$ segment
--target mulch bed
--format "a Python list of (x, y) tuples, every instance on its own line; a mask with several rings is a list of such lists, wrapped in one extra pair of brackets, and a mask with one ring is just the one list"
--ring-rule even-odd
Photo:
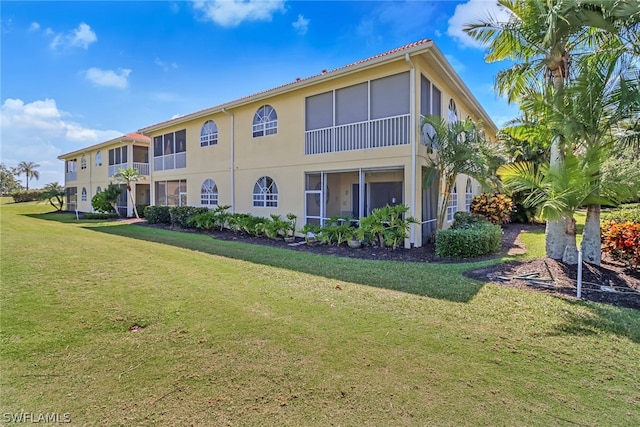
[[(508, 224), (502, 227), (504, 232), (500, 251), (491, 255), (470, 259), (436, 257), (434, 243), (417, 248), (407, 249), (401, 248), (394, 250), (372, 246), (353, 249), (346, 246), (332, 246), (320, 244), (305, 244), (300, 238), (292, 245), (280, 240), (254, 237), (246, 234), (227, 231), (214, 231), (207, 233), (216, 239), (263, 245), (319, 254), (361, 259), (432, 263), (457, 263), (493, 259), (508, 255), (516, 255), (526, 253), (526, 248), (519, 238), (520, 233), (543, 230), (545, 225), (517, 224)], [(540, 258), (499, 264), (467, 272), (465, 276), (481, 281), (546, 293), (565, 298), (576, 299), (577, 266), (568, 266), (559, 261), (544, 257)], [(582, 299), (610, 304), (617, 306), (640, 309), (640, 271), (628, 269), (625, 265), (615, 262), (605, 255), (601, 266), (593, 266), (584, 262), (582, 281)], [(537, 275), (532, 279), (519, 279), (515, 276)], [(145, 225), (145, 221), (138, 224)]]

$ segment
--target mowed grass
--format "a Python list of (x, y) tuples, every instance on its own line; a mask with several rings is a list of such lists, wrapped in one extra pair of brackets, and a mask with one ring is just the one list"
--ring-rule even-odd
[(70, 215), (44, 214), (49, 208), (36, 204), (6, 204), (1, 206), (0, 413), (68, 413), (75, 425), (222, 425), (243, 426), (382, 425), (640, 425), (640, 312), (592, 303), (561, 300), (547, 295), (474, 282), (461, 276), (463, 271), (487, 263), (444, 265), (353, 260), (219, 241), (197, 233), (181, 233), (113, 222), (75, 221)]

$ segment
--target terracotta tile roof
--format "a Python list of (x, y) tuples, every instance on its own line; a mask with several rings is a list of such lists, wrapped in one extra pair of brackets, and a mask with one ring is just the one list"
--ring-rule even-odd
[(423, 39), (400, 47), (354, 62), (350, 64), (327, 71), (323, 70), (321, 73), (304, 78), (299, 78), (294, 81), (266, 90), (262, 91), (222, 104), (212, 107), (207, 108), (175, 118), (160, 122), (142, 129), (140, 131), (150, 128), (154, 128), (174, 121), (178, 121), (192, 116), (196, 117), (203, 113), (218, 110), (230, 105), (238, 103), (285, 88), (294, 85), (323, 76), (328, 76), (334, 73), (364, 64), (384, 57), (391, 56), (410, 49), (416, 47), (429, 44), (433, 40), (429, 39)]
[(128, 138), (132, 139), (141, 140), (145, 141), (150, 142), (150, 138), (142, 134), (135, 132), (130, 132), (132, 133), (128, 133), (122, 137), (120, 138)]

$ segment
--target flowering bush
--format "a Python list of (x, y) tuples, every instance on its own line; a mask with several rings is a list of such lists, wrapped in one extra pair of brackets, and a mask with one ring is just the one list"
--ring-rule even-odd
[(610, 221), (602, 226), (602, 248), (603, 252), (607, 252), (611, 255), (613, 259), (627, 263), (631, 267), (640, 268), (640, 223), (625, 222), (621, 223)]
[(512, 199), (504, 194), (496, 193), (492, 195), (485, 193), (481, 194), (481, 195), (474, 197), (470, 207), (471, 212), (482, 215), (488, 219), (491, 223), (498, 224), (504, 224), (510, 221), (510, 216), (514, 208)]

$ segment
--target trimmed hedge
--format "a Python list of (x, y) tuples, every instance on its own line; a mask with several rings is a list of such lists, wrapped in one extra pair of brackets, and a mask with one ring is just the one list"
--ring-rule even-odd
[(481, 225), (485, 225), (489, 224), (489, 220), (485, 216), (475, 213), (463, 211), (459, 211), (454, 213), (454, 221), (450, 228), (455, 229), (463, 229), (476, 227)]
[(12, 193), (11, 195), (15, 203), (26, 202), (33, 201), (42, 200), (44, 196), (48, 191), (41, 189), (40, 190), (18, 191)]
[(500, 226), (493, 224), (481, 224), (468, 228), (464, 228), (443, 230), (439, 230), (436, 234), (436, 255), (443, 257), (458, 257), (467, 258), (481, 256), (495, 251), (500, 247), (502, 235), (502, 230)]
[(144, 210), (144, 216), (149, 224), (171, 224), (170, 208), (167, 206), (147, 206)]
[(83, 219), (94, 220), (101, 220), (118, 218), (118, 215), (115, 213), (93, 212), (82, 213), (82, 217)]
[(195, 225), (189, 222), (190, 219), (195, 216), (200, 214), (209, 212), (209, 208), (205, 207), (181, 206), (174, 206), (169, 209), (170, 215), (170, 219), (171, 225), (175, 227), (186, 228), (195, 228)]

